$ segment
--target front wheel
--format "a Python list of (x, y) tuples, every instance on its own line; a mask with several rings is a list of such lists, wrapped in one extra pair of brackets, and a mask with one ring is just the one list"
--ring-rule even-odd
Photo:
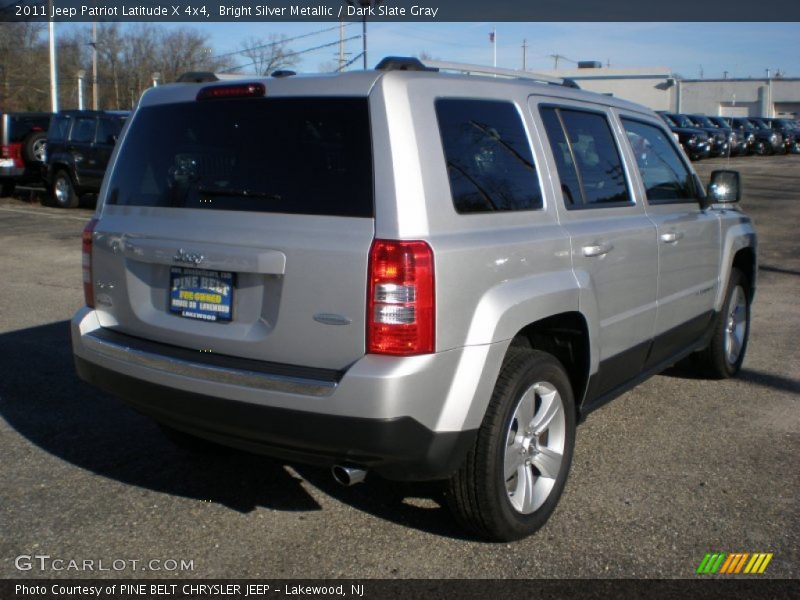
[(76, 208), (79, 204), (79, 197), (72, 182), (72, 180), (67, 172), (63, 170), (59, 170), (54, 176), (52, 190), (52, 195), (56, 205), (61, 208)]
[(553, 511), (563, 491), (570, 465), (574, 446), (576, 415), (572, 389), (564, 367), (552, 356), (541, 351), (512, 349), (504, 362), (476, 442), (461, 467), (448, 482), (447, 493), (448, 504), (455, 517), (469, 530), (484, 538), (496, 541), (510, 541), (528, 536), (543, 526)]
[(710, 345), (699, 354), (699, 367), (702, 373), (710, 378), (721, 379), (732, 377), (739, 372), (746, 352), (750, 326), (750, 303), (749, 282), (741, 271), (735, 268), (730, 273), (725, 303), (716, 318)]

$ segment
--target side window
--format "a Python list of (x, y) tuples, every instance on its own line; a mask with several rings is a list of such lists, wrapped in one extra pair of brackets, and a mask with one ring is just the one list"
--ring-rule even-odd
[(69, 129), (70, 124), (72, 120), (66, 116), (55, 116), (53, 119), (48, 131), (47, 137), (49, 142), (62, 142), (66, 139)]
[(72, 130), (71, 141), (79, 143), (90, 143), (94, 141), (96, 125), (97, 120), (94, 118), (78, 118), (75, 123)]
[(435, 106), (447, 167), (453, 201), (456, 211), (462, 213), (535, 210), (543, 207), (542, 195), (531, 150), (521, 117), (515, 105), (511, 102), (464, 99), (438, 99)]
[(100, 118), (98, 124), (98, 130), (97, 141), (100, 143), (113, 145), (116, 141), (115, 139), (119, 134), (123, 124), (122, 120), (114, 118)]
[(567, 208), (585, 208), (628, 205), (632, 203), (621, 158), (606, 116), (600, 113), (564, 108), (542, 107), (541, 113), (556, 162)]
[(668, 135), (659, 127), (628, 119), (621, 119), (633, 150), (646, 190), (646, 195), (649, 202), (670, 201), (694, 201), (694, 186), (692, 174), (681, 159), (673, 143), (668, 139)]

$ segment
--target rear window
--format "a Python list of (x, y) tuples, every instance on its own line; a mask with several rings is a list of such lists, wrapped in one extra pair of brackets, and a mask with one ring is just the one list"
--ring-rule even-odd
[(543, 202), (535, 165), (520, 113), (514, 104), (504, 101), (461, 99), (438, 99), (435, 105), (455, 209), (460, 214), (485, 212), (534, 210), (542, 208)]
[(311, 98), (221, 99), (148, 107), (138, 111), (125, 138), (108, 187), (107, 203), (118, 205), (268, 212), (356, 217), (374, 216), (371, 142), (367, 98)]

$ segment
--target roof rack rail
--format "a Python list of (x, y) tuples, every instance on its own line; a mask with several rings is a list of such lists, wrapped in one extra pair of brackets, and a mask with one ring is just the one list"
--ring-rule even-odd
[(569, 78), (562, 78), (526, 71), (499, 68), (480, 65), (462, 63), (445, 61), (437, 61), (425, 60), (422, 64), (427, 67), (441, 71), (453, 71), (467, 74), (490, 75), (509, 78), (531, 80), (537, 82), (563, 86), (577, 89), (581, 89), (576, 82)]
[(419, 59), (414, 57), (405, 57), (389, 56), (382, 59), (376, 66), (376, 70), (389, 71), (395, 70), (410, 71), (430, 71), (435, 72), (440, 70), (434, 67), (428, 66)]
[(258, 78), (259, 76), (237, 73), (230, 73), (203, 71), (198, 71), (196, 72), (186, 72), (179, 76), (176, 80), (177, 83), (196, 83), (213, 82), (227, 80), (232, 80), (248, 78)]
[(279, 69), (271, 73), (271, 77), (275, 78), (279, 78), (290, 77), (297, 75), (297, 72), (293, 70)]

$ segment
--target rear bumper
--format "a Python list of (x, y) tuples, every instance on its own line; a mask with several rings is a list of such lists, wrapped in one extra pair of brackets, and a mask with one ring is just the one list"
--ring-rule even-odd
[(25, 168), (21, 167), (0, 167), (0, 179), (17, 179), (22, 178), (25, 174)]
[(72, 340), (77, 372), (82, 379), (122, 399), (135, 409), (167, 425), (216, 442), (281, 459), (319, 465), (343, 464), (369, 469), (392, 480), (432, 480), (446, 478), (458, 468), (473, 443), (496, 376), (492, 369), (493, 361), (501, 361), (505, 349), (502, 344), (465, 348), (424, 356), (407, 358), (364, 356), (337, 379), (309, 372), (257, 372), (251, 369), (235, 371), (223, 365), (209, 365), (170, 356), (166, 367), (157, 345), (150, 342), (111, 349), (96, 342), (103, 337), (93, 310), (83, 308), (72, 321)]

